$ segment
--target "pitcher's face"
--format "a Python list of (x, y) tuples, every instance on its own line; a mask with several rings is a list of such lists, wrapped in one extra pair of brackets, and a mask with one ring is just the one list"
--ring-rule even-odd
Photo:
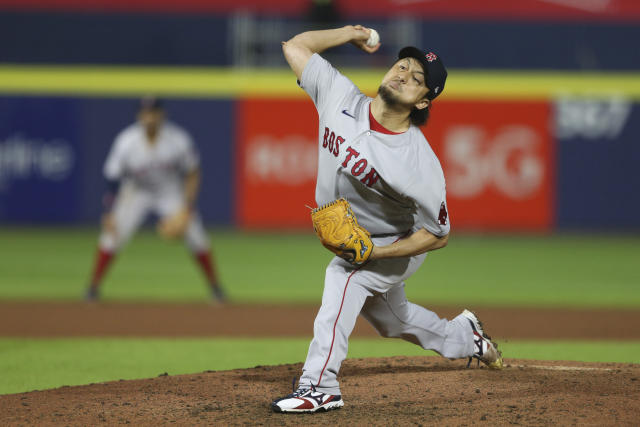
[(379, 93), (384, 102), (391, 106), (404, 106), (411, 111), (414, 107), (420, 109), (425, 108), (429, 105), (429, 101), (426, 97), (429, 90), (426, 86), (425, 81), (425, 75), (421, 64), (414, 58), (408, 57), (399, 60), (394, 64), (384, 77), (379, 88)]

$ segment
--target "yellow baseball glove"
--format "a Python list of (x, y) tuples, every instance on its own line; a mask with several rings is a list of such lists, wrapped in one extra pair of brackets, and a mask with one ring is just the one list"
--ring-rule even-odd
[(183, 237), (189, 225), (191, 218), (191, 212), (185, 208), (170, 216), (160, 221), (157, 227), (157, 231), (162, 238), (169, 239), (175, 239)]
[(343, 198), (334, 201), (312, 210), (311, 215), (314, 229), (323, 246), (342, 258), (355, 265), (360, 265), (365, 263), (369, 258), (373, 250), (374, 245), (371, 239), (370, 234), (366, 229), (358, 225), (357, 220), (351, 209), (349, 202)]

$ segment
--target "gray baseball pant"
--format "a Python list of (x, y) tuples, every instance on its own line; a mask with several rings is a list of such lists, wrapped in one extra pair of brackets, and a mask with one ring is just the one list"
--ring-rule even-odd
[(435, 313), (408, 301), (404, 291), (404, 280), (414, 273), (424, 260), (425, 255), (406, 259), (380, 260), (371, 262), (361, 269), (355, 268), (340, 258), (335, 257), (326, 269), (325, 282), (321, 306), (314, 323), (314, 333), (300, 380), (300, 386), (314, 385), (318, 391), (334, 395), (341, 395), (337, 375), (341, 364), (346, 357), (348, 348), (348, 339), (360, 313), (383, 337), (400, 338), (451, 359), (467, 357), (473, 354), (473, 333), (468, 320), (460, 315), (450, 321), (438, 317)]

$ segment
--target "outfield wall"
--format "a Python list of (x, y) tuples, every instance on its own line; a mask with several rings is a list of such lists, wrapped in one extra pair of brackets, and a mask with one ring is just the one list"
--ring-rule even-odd
[[(165, 96), (170, 117), (192, 131), (203, 159), (203, 190), (199, 206), (208, 224), (229, 224), (247, 228), (293, 228), (309, 226), (307, 205), (313, 206), (318, 121), (313, 107), (287, 70), (178, 69), (55, 67), (28, 67), (0, 66), (0, 221), (5, 224), (29, 223), (58, 224), (96, 223), (100, 213), (100, 195), (104, 187), (101, 175), (102, 163), (115, 134), (133, 120), (137, 96), (150, 91)], [(431, 124), (423, 130), (441, 159), (448, 183), (448, 201), (453, 225), (459, 229), (548, 231), (567, 228), (640, 229), (640, 167), (640, 107), (640, 77), (634, 74), (514, 73), (477, 73), (452, 70), (446, 95), (434, 104)], [(366, 73), (354, 69), (345, 71), (366, 93), (373, 94), (384, 69)], [(265, 209), (278, 200), (280, 210)]]
[[(2, 96), (0, 100), (0, 178), (0, 217), (3, 223), (79, 223), (96, 222), (101, 212), (101, 195), (105, 188), (102, 167), (110, 146), (117, 133), (133, 120), (137, 107), (137, 100), (124, 98), (41, 96)], [(203, 173), (203, 189), (200, 202), (207, 221), (224, 224), (232, 223), (230, 178), (234, 119), (231, 101), (215, 99), (183, 99), (173, 98), (167, 103), (172, 119), (189, 129), (196, 141), (204, 162)]]
[[(441, 161), (447, 181), (447, 197), (452, 225), (462, 229), (511, 231), (515, 230), (544, 231), (575, 228), (612, 229), (640, 229), (640, 171), (636, 166), (640, 160), (640, 104), (616, 95), (594, 98), (563, 96), (551, 99), (496, 99), (486, 100), (474, 98), (438, 99), (432, 110), (431, 123), (422, 130)], [(318, 139), (317, 119), (313, 104), (305, 100), (253, 99), (237, 100), (236, 113), (242, 121), (237, 128), (235, 186), (237, 195), (235, 217), (238, 224), (247, 227), (309, 225), (307, 205), (314, 206), (315, 165), (318, 144), (326, 144), (329, 150), (335, 141)], [(283, 193), (288, 197), (281, 205), (283, 212), (264, 212), (263, 208), (282, 198)]]

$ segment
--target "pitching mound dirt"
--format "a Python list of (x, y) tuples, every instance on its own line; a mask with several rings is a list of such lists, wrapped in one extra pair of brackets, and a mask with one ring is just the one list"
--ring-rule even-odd
[(273, 414), (268, 406), (273, 399), (290, 393), (292, 378), (300, 373), (302, 364), (258, 367), (249, 369), (176, 376), (168, 375), (146, 380), (124, 381), (0, 396), (0, 411), (3, 425), (77, 425), (122, 424), (145, 425), (171, 424), (190, 425), (471, 425), (479, 424), (566, 425), (637, 425), (640, 413), (640, 365), (557, 362), (506, 359), (507, 367), (501, 371), (491, 371), (483, 367), (466, 368), (463, 361), (450, 361), (437, 357), (396, 357), (373, 359), (348, 359), (343, 365), (340, 376), (345, 408), (327, 413), (293, 415)]

